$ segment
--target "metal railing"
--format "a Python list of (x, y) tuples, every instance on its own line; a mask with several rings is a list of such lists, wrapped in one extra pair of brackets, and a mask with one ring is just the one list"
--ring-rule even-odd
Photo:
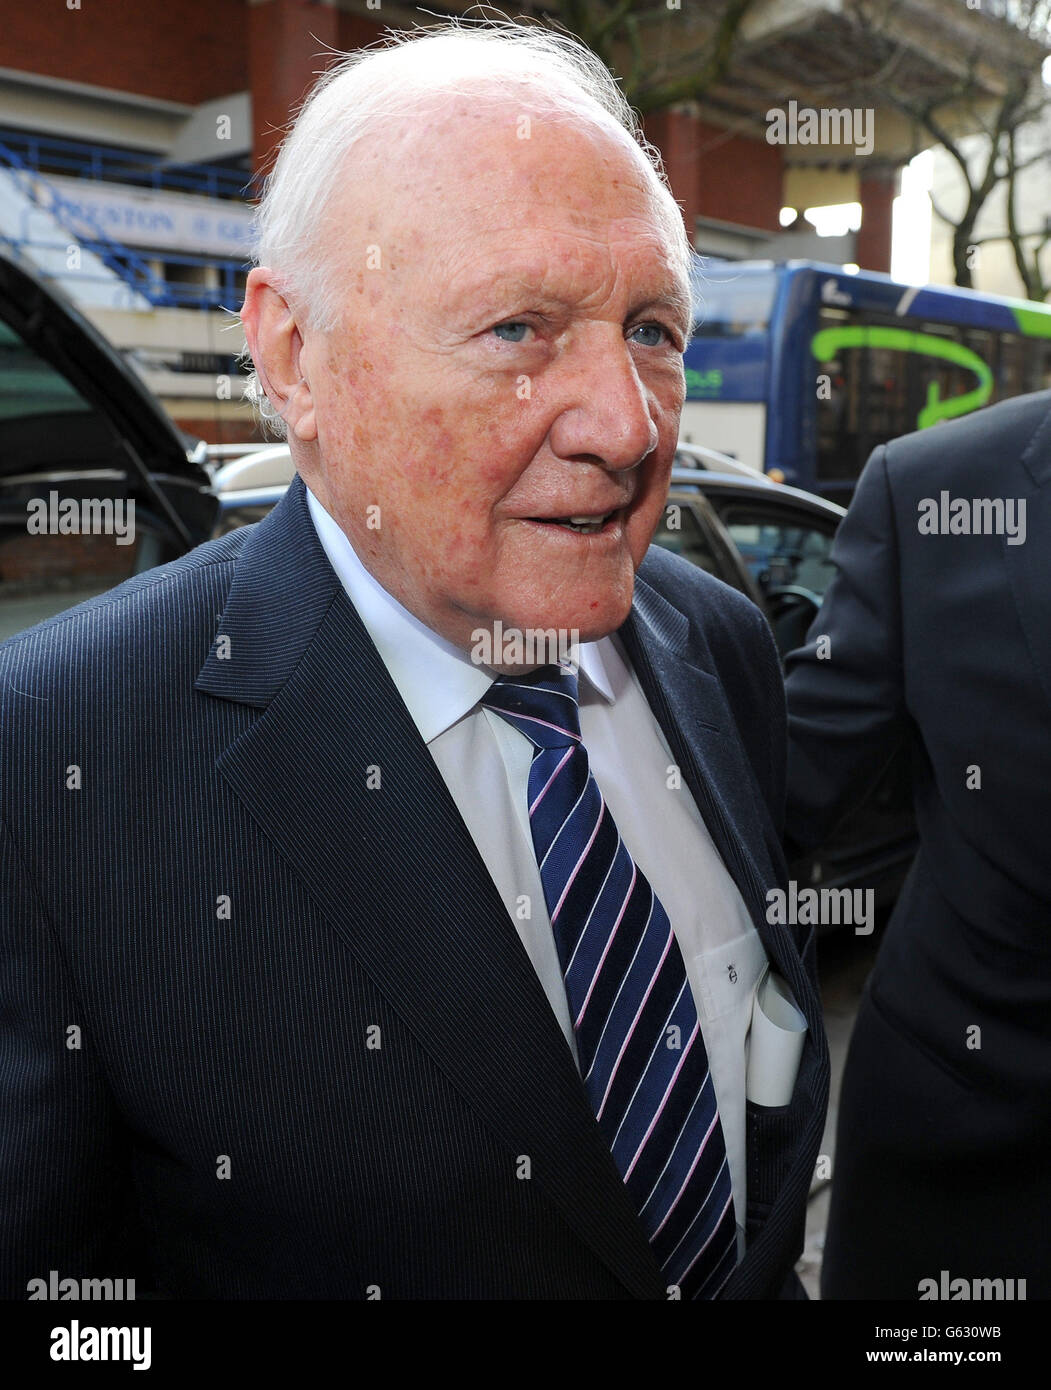
[[(154, 259), (166, 265), (213, 270), (220, 283), (212, 284), (171, 279), (157, 271), (149, 258), (110, 237), (88, 210), (74, 203), (8, 145), (0, 140), (0, 163), (5, 164), (27, 202), (22, 214), (20, 236), (5, 235), (2, 240), (23, 252), (29, 248), (59, 252), (68, 250), (67, 244), (44, 241), (29, 235), (28, 220), (34, 209), (49, 214), (68, 235), (71, 243), (93, 253), (130, 292), (139, 295), (156, 307), (213, 308), (234, 307), (240, 295), (239, 277), (247, 272), (247, 263), (226, 258), (194, 256), (165, 251)], [(104, 277), (69, 272), (83, 282), (101, 283)], [(92, 228), (92, 235), (84, 235), (84, 224)]]
[[(218, 285), (168, 279), (154, 274), (150, 292), (143, 290), (140, 280), (122, 275), (118, 264), (110, 264), (90, 239), (80, 236), (77, 243), (84, 249), (95, 252), (120, 278), (128, 292), (128, 303), (132, 304), (135, 293), (143, 294), (154, 307), (169, 307), (237, 310), (243, 298), (243, 280), (247, 270), (245, 263), (164, 252), (162, 260), (166, 264), (215, 270), (219, 277)], [(48, 251), (62, 252), (69, 250), (66, 242), (46, 242), (36, 238), (0, 235), (0, 242), (21, 253), (23, 260), (33, 260), (25, 254), (31, 248)], [(86, 284), (112, 284), (106, 276), (71, 270), (67, 277), (61, 277), (34, 264), (35, 273), (49, 279), (74, 280)], [(119, 256), (120, 251), (112, 254), (115, 262)]]
[(243, 199), (254, 195), (253, 174), (208, 164), (168, 163), (150, 155), (82, 142), (75, 142), (8, 129), (0, 129), (0, 141), (11, 151), (17, 152), (23, 165), (39, 173), (66, 174), (102, 182), (115, 182), (159, 189), (196, 193), (209, 197)]

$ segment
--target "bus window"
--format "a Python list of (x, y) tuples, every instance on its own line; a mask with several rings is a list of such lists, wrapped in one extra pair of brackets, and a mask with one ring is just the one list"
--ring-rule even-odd
[[(818, 363), (817, 418), (817, 480), (826, 482), (856, 479), (871, 451), (883, 443), (954, 416), (961, 398), (967, 397), (973, 410), (995, 398), (991, 378), (997, 359), (997, 334), (981, 329), (960, 330), (944, 324), (912, 321), (906, 330), (915, 336), (904, 346), (880, 342), (880, 332), (901, 336), (903, 320), (871, 313), (864, 316), (863, 325), (871, 335), (863, 345), (840, 347), (832, 360)], [(827, 307), (820, 316), (822, 329), (859, 321)], [(946, 343), (946, 356), (932, 350), (934, 338)]]
[(732, 265), (721, 264), (717, 266), (703, 266), (695, 270), (692, 285), (694, 323), (694, 335), (706, 338), (734, 338), (766, 334), (777, 288), (777, 275), (773, 269), (740, 271)]
[(682, 417), (683, 437), (733, 454), (762, 471), (778, 470), (794, 485), (846, 501), (872, 450), (888, 440), (959, 417), (987, 404), (1051, 386), (1051, 319), (1046, 308), (946, 286), (907, 287), (865, 271), (848, 277), (827, 266), (804, 262), (715, 264), (708, 264), (693, 277), (695, 329), (685, 354), (687, 398)]
[(961, 339), (965, 347), (983, 360), (993, 373), (995, 393), (995, 382), (1001, 348), (1001, 334), (982, 328), (969, 327), (962, 330)]
[(883, 347), (872, 347), (867, 352), (868, 418), (868, 452), (878, 444), (916, 429), (915, 394), (910, 388), (913, 377), (909, 369), (908, 355), (900, 350)]
[[(855, 479), (863, 463), (867, 431), (865, 423), (867, 412), (864, 361), (867, 349), (841, 349), (832, 360), (817, 363), (816, 400), (817, 444), (816, 477), (821, 481)], [(820, 318), (820, 328), (838, 327), (846, 323), (846, 315), (838, 310), (823, 309)]]
[(994, 393), (997, 401), (1021, 395), (1037, 387), (1032, 372), (1033, 344), (1013, 334), (1004, 333), (1000, 335), (999, 355), (995, 371), (995, 382)]
[(1003, 399), (1051, 387), (1051, 339), (1025, 338), (1015, 334), (1003, 333), (1001, 337), (1001, 356), (996, 389), (996, 399)]
[[(902, 366), (912, 384), (912, 409), (906, 432), (929, 426), (938, 420), (925, 420), (924, 413), (933, 404), (936, 417), (955, 398), (974, 393), (981, 384), (981, 378), (971, 366), (924, 352), (921, 340)], [(915, 326), (917, 334), (927, 338), (941, 338), (948, 344), (963, 348), (960, 330), (939, 323), (923, 322)], [(980, 353), (974, 353), (971, 360), (978, 360), (979, 366), (989, 360)], [(981, 403), (987, 403), (990, 397), (987, 391), (984, 401), (975, 400), (972, 409)], [(947, 411), (943, 418), (950, 418)], [(986, 353), (990, 347), (986, 341)]]

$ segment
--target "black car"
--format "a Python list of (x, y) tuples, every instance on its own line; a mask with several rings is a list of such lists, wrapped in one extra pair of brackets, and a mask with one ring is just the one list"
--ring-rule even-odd
[(189, 446), (147, 387), (102, 336), (59, 292), (44, 287), (36, 277), (0, 254), (0, 640), (140, 572), (185, 552), (212, 535), (219, 506), (204, 464), (204, 445)]
[(673, 471), (668, 503), (655, 540), (745, 593), (766, 612), (782, 657), (803, 641), (834, 571), (830, 557), (832, 541), (845, 509), (836, 504), (809, 493), (775, 483), (747, 469), (729, 474), (715, 470), (710, 454), (702, 472), (693, 463), (694, 451), (679, 451)]

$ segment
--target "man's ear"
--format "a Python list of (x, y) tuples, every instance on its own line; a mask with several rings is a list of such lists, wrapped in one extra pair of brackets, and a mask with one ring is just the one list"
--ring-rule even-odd
[(285, 421), (290, 434), (306, 443), (317, 439), (317, 431), (314, 403), (303, 360), (303, 338), (295, 315), (278, 283), (274, 272), (267, 267), (256, 267), (249, 273), (241, 315), (247, 343), (261, 386), (274, 408)]

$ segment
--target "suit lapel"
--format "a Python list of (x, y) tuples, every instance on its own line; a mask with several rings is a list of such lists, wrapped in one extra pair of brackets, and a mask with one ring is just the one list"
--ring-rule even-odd
[(752, 774), (735, 733), (727, 693), (719, 679), (687, 659), (690, 619), (638, 576), (632, 613), (620, 633), (647, 699), (658, 720), (719, 853), (747, 907), (771, 964), (788, 982), (814, 1036), (820, 1033), (820, 1005), (789, 927), (768, 921), (766, 893), (784, 884), (783, 856), (770, 819), (759, 799)]
[(219, 631), (231, 639), (228, 661), (211, 654), (197, 681), (198, 690), (259, 706), (263, 714), (219, 759), (221, 773), (302, 882), (335, 930), (438, 1066), (508, 1147), (509, 1155), (529, 1155), (533, 1177), (572, 1225), (636, 1297), (663, 1297), (663, 1281), (586, 1100), (572, 1057), (512, 922), (442, 779), (372, 642), (321, 549), (298, 477), (281, 505), (250, 536), (241, 553)]
[(684, 654), (689, 636), (689, 619), (639, 577), (631, 616), (620, 633), (643, 689), (720, 854), (753, 917), (765, 917), (765, 892), (777, 880), (769, 856), (762, 851), (757, 830), (757, 803), (752, 791), (752, 778), (729, 727), (731, 718), (722, 686), (715, 676), (692, 663)]

